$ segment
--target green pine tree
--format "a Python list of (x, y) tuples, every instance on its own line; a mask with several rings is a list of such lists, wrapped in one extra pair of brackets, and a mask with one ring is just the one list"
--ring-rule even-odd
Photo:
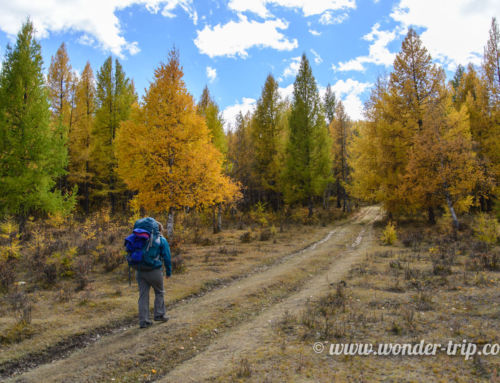
[(330, 178), (331, 163), (330, 150), (331, 146), (316, 82), (313, 76), (309, 62), (304, 54), (302, 58), (298, 74), (294, 83), (293, 102), (289, 122), (289, 139), (287, 147), (286, 164), (283, 175), (285, 200), (290, 203), (299, 202), (307, 202), (309, 209), (309, 217), (313, 214), (314, 197), (322, 194)]
[(324, 105), (325, 113), (327, 120), (327, 124), (330, 125), (334, 119), (335, 118), (336, 104), (337, 104), (335, 94), (331, 89), (330, 83), (329, 85), (328, 83), (324, 97)]
[(284, 122), (284, 106), (279, 94), (279, 86), (272, 75), (268, 75), (262, 90), (261, 96), (257, 103), (257, 106), (253, 118), (252, 140), (255, 149), (253, 168), (253, 172), (259, 188), (266, 196), (267, 201), (270, 201), (275, 209), (279, 208), (280, 194), (280, 187), (279, 178), (283, 163), (284, 146), (283, 144), (286, 125)]
[(198, 113), (204, 117), (212, 138), (212, 142), (221, 153), (225, 156), (227, 155), (228, 147), (227, 138), (224, 131), (224, 122), (218, 106), (211, 96), (207, 86), (206, 86), (203, 91), (200, 101), (197, 106)]
[(117, 162), (114, 150), (115, 137), (121, 122), (128, 119), (132, 105), (137, 99), (132, 82), (127, 78), (119, 61), (115, 60), (115, 67), (110, 56), (104, 63), (97, 74), (96, 99), (97, 106), (91, 138), (92, 145), (90, 158), (91, 166), (94, 175), (92, 196), (95, 202), (102, 202), (108, 199), (111, 206), (112, 213), (116, 211), (118, 204), (123, 198), (126, 190), (126, 186), (117, 173)]
[(73, 196), (62, 195), (60, 191), (54, 191), (55, 180), (64, 175), (67, 162), (67, 148), (64, 135), (55, 128), (50, 127), (51, 114), (42, 69), (43, 64), (40, 45), (35, 39), (33, 24), (29, 20), (21, 27), (14, 49), (8, 45), (0, 76), (0, 178), (0, 211), (2, 215), (13, 214), (19, 217), (22, 225), (28, 216), (47, 213), (68, 212), (74, 206), (75, 200)]

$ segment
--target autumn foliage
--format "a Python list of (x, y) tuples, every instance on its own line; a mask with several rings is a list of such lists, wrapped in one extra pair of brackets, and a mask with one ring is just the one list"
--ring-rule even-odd
[(117, 136), (116, 153), (119, 165), (117, 170), (130, 189), (139, 193), (135, 197), (141, 206), (148, 211), (157, 213), (185, 207), (197, 208), (234, 200), (238, 195), (238, 186), (222, 173), (222, 155), (211, 142), (211, 137), (204, 120), (196, 111), (194, 100), (188, 92), (182, 79), (183, 74), (177, 51), (171, 50), (168, 63), (160, 65), (155, 71), (154, 81), (147, 91), (142, 105), (134, 105), (130, 120), (123, 122)]

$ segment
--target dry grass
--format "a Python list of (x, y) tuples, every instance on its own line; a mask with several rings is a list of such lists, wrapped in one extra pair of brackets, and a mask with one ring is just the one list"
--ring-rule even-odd
[[(0, 307), (0, 334), (9, 334), (9, 341), (0, 342), (0, 364), (44, 351), (66, 340), (88, 333), (96, 336), (117, 327), (135, 326), (135, 318), (137, 314), (137, 288), (132, 275), (132, 286), (128, 286), (128, 268), (123, 263), (111, 272), (105, 272), (106, 264), (96, 266), (86, 276), (87, 280), (82, 288), (78, 288), (78, 280), (62, 278), (49, 288), (33, 289), (21, 284), (16, 285), (9, 294), (21, 292), (26, 295), (31, 303), (31, 325), (21, 328), (17, 313), (6, 303), (9, 295), (3, 295)], [(256, 268), (264, 264), (269, 264), (289, 253), (321, 238), (328, 229), (312, 226), (303, 227), (290, 225), (284, 232), (274, 234), (274, 241), (258, 241), (242, 244), (240, 240), (241, 230), (233, 229), (214, 235), (207, 229), (197, 231), (201, 237), (210, 238), (211, 242), (200, 244), (190, 243), (182, 245), (184, 265), (183, 273), (174, 275), (166, 284), (166, 304), (170, 305), (189, 296), (202, 293), (220, 284), (252, 272)], [(258, 227), (254, 236), (258, 237)]]
[[(423, 339), (428, 343), (462, 343), (463, 339), (481, 345), (487, 343), (500, 343), (500, 311), (497, 303), (500, 299), (500, 275), (487, 267), (492, 262), (482, 265), (474, 260), (482, 254), (470, 240), (468, 231), (460, 233), (457, 241), (452, 241), (442, 234), (418, 231), (403, 233), (401, 242), (397, 246), (373, 248), (363, 261), (354, 266), (346, 277), (345, 283), (334, 285), (329, 294), (306, 305), (301, 315), (293, 317), (287, 314), (277, 324), (275, 337), (247, 358), (246, 365), (252, 372), (251, 376), (238, 378), (243, 382), (305, 381), (366, 382), (380, 381), (389, 382), (491, 382), (500, 380), (500, 356), (478, 356), (465, 361), (463, 356), (449, 356), (444, 353), (426, 357), (406, 356), (329, 356), (327, 350), (330, 343), (417, 343)], [(326, 352), (316, 355), (312, 349), (313, 342), (328, 341)], [(233, 369), (216, 380), (222, 382), (231, 381), (240, 366), (235, 362)], [(490, 253), (499, 249), (491, 248)]]

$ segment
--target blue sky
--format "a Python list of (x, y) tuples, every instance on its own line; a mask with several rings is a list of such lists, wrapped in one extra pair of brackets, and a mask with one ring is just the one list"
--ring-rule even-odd
[(395, 1), (373, 0), (149, 0), (0, 0), (0, 57), (4, 54), (7, 43), (12, 42), (22, 22), (30, 15), (41, 43), (46, 70), (60, 43), (66, 43), (72, 66), (78, 73), (89, 60), (95, 73), (110, 54), (119, 58), (128, 76), (133, 79), (140, 97), (153, 77), (153, 71), (159, 62), (166, 60), (168, 51), (175, 45), (179, 50), (188, 90), (197, 100), (206, 84), (218, 103), (229, 126), (237, 112), (251, 110), (259, 96), (266, 77), (270, 72), (278, 79), (283, 97), (290, 95), (300, 57), (304, 52), (311, 62), (314, 74), (321, 92), (329, 82), (337, 95), (343, 100), (352, 119), (362, 119), (362, 107), (377, 76), (390, 73), (394, 57), (410, 25), (416, 29), (435, 60), (451, 75), (458, 64), (480, 64), (492, 17), (500, 17), (500, 2), (493, 0), (399, 0)]

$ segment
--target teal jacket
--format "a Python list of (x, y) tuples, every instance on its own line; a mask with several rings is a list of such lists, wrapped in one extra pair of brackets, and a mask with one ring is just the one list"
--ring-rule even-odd
[[(161, 234), (159, 238), (160, 242), (158, 248), (159, 256), (153, 260), (152, 269), (158, 269), (162, 267), (162, 263), (165, 265), (166, 275), (170, 277), (172, 269), (171, 262), (171, 254), (168, 242)], [(156, 247), (154, 243), (152, 247)]]

